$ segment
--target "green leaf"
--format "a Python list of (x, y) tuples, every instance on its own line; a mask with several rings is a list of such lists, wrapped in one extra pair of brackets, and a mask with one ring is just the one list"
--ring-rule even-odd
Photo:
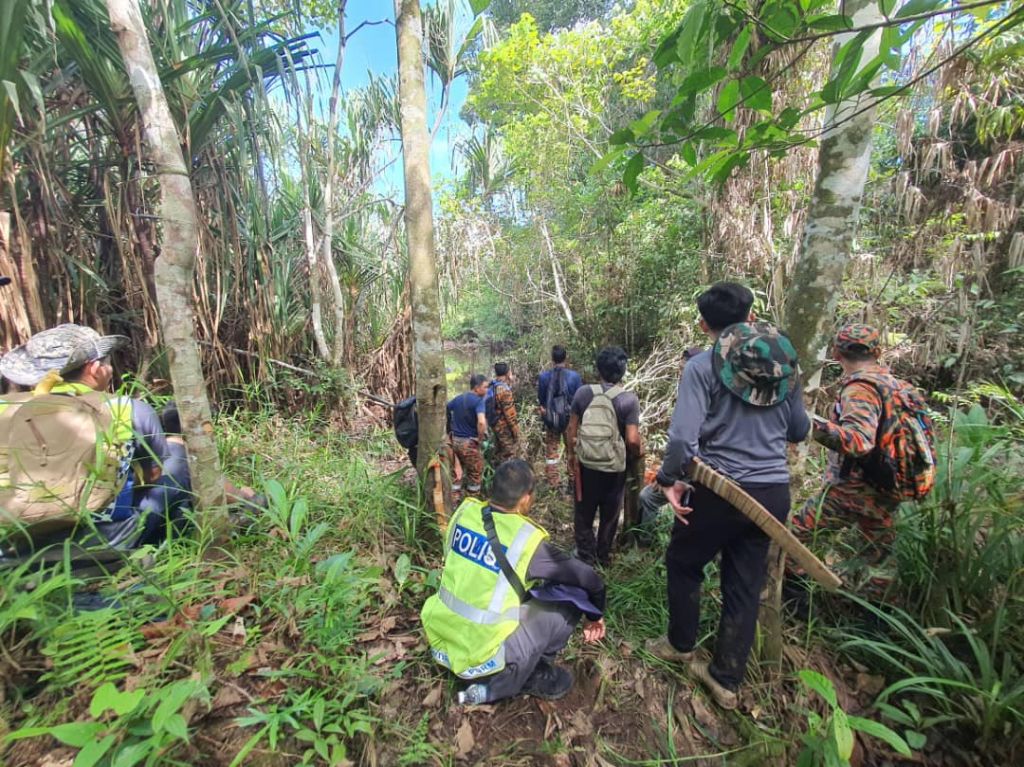
[(942, 2), (942, 0), (910, 0), (900, 7), (894, 18), (898, 19), (928, 13), (936, 9)]
[(838, 707), (837, 696), (832, 682), (825, 676), (815, 671), (804, 669), (797, 673), (798, 678), (809, 688), (819, 694), (834, 709)]
[(697, 156), (696, 149), (693, 142), (688, 141), (683, 144), (680, 151), (680, 155), (685, 162), (692, 167), (697, 164)]
[(637, 139), (648, 133), (651, 127), (661, 114), (661, 110), (653, 110), (648, 112), (640, 119), (629, 124), (629, 126)]
[(772, 94), (764, 79), (758, 76), (747, 76), (740, 83), (740, 93), (744, 105), (748, 108), (766, 112), (770, 112), (772, 107)]
[(196, 690), (197, 683), (190, 679), (176, 682), (161, 692), (161, 699), (152, 718), (152, 725), (154, 732), (158, 732), (165, 728), (168, 720), (173, 714), (177, 714), (185, 703)]
[(635, 138), (632, 129), (628, 128), (622, 128), (611, 135), (608, 140), (610, 144), (614, 146), (619, 145), (623, 145), (632, 142)]
[(146, 740), (128, 745), (120, 749), (114, 757), (111, 763), (111, 767), (132, 767), (145, 759), (160, 744), (155, 738), (147, 738)]
[(644, 158), (642, 153), (638, 152), (631, 157), (626, 166), (623, 173), (623, 182), (628, 189), (635, 195), (637, 191), (637, 178), (644, 167), (645, 163)]
[(832, 728), (835, 740), (836, 749), (839, 757), (844, 760), (848, 761), (853, 752), (854, 740), (854, 735), (849, 723), (847, 714), (841, 708), (836, 708), (832, 717)]
[(480, 14), (489, 7), (491, 0), (470, 0), (470, 6), (474, 15), (478, 15)]
[(728, 73), (726, 69), (717, 66), (697, 70), (688, 75), (679, 88), (675, 101), (682, 101), (694, 94), (705, 90), (721, 81)]
[(691, 6), (684, 17), (679, 36), (676, 45), (677, 55), (680, 62), (685, 64), (694, 60), (694, 48), (704, 22), (707, 6), (706, 2), (698, 2)]
[(718, 142), (723, 145), (736, 146), (738, 142), (736, 131), (718, 126), (708, 126), (695, 133), (693, 138), (700, 141)]
[(95, 691), (90, 704), (90, 713), (93, 718), (99, 718), (108, 710), (113, 710), (118, 717), (122, 717), (134, 711), (146, 694), (146, 689), (142, 688), (129, 692), (121, 693), (111, 682), (107, 682)]
[(411, 568), (411, 560), (408, 554), (404, 553), (397, 558), (394, 567), (394, 575), (397, 582), (400, 586), (404, 585), (409, 576)]
[(904, 757), (912, 757), (912, 752), (906, 741), (897, 733), (882, 723), (862, 717), (850, 716), (848, 719), (850, 727), (883, 741)]
[(717, 106), (717, 111), (727, 122), (731, 122), (734, 118), (734, 110), (739, 100), (739, 82), (736, 80), (731, 80), (722, 89), (719, 95)]
[(74, 760), (73, 767), (94, 767), (117, 741), (116, 735), (108, 735), (101, 740), (95, 740), (89, 743), (80, 750)]
[(594, 163), (589, 170), (590, 174), (596, 174), (603, 170), (610, 164), (615, 161), (627, 151), (627, 146), (618, 146), (607, 153)]
[(927, 736), (924, 734), (915, 730), (906, 730), (904, 734), (907, 745), (913, 750), (921, 750), (927, 743)]
[(844, 31), (853, 28), (853, 21), (851, 17), (840, 14), (832, 14), (828, 15), (820, 15), (808, 17), (805, 23), (808, 29), (824, 32), (835, 32)]
[(730, 70), (735, 70), (741, 65), (751, 39), (753, 30), (753, 25), (747, 24), (740, 33), (733, 45), (727, 60), (727, 65)]
[(188, 726), (186, 721), (180, 713), (174, 713), (165, 720), (164, 727), (165, 731), (181, 741), (189, 742)]
[(94, 722), (74, 722), (58, 725), (49, 729), (49, 733), (60, 742), (73, 747), (80, 748), (95, 740), (95, 737), (106, 728), (102, 723)]

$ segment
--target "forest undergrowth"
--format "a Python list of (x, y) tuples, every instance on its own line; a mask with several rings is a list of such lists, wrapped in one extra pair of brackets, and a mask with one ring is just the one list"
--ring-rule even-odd
[[(132, 556), (118, 574), (84, 581), (60, 561), (43, 572), (24, 566), (5, 582), (0, 600), (3, 694), (0, 704), (1, 758), (6, 765), (253, 765), (316, 764), (402, 765), (501, 764), (505, 765), (834, 764), (845, 754), (852, 764), (1012, 764), (1019, 760), (1024, 691), (1020, 676), (1021, 562), (1019, 493), (1008, 479), (1019, 474), (1022, 456), (1010, 428), (994, 425), (979, 406), (957, 416), (955, 436), (943, 446), (941, 487), (928, 505), (900, 516), (901, 585), (921, 599), (884, 611), (845, 597), (818, 598), (811, 622), (790, 624), (782, 669), (752, 662), (739, 713), (723, 713), (678, 669), (644, 653), (643, 640), (663, 633), (666, 623), (663, 553), (669, 529), (666, 517), (651, 548), (622, 547), (605, 575), (609, 585), (608, 636), (596, 647), (572, 641), (564, 659), (577, 680), (571, 696), (554, 704), (527, 698), (466, 709), (455, 704), (456, 684), (431, 661), (419, 624), (418, 609), (439, 578), (441, 542), (434, 520), (417, 506), (412, 475), (383, 426), (366, 423), (356, 434), (341, 432), (319, 416), (297, 419), (266, 413), (222, 420), (221, 451), (232, 476), (265, 489), (272, 503), (253, 529), (226, 542), (187, 538)], [(558, 495), (541, 493), (534, 515), (562, 546), (571, 546), (571, 509)], [(712, 632), (720, 593), (713, 573), (706, 584), (704, 637)], [(817, 542), (823, 557), (841, 549), (841, 540)], [(104, 594), (115, 603), (97, 610), (99, 601), (82, 593)], [(896, 753), (906, 743), (914, 756)], [(535, 439), (528, 454), (541, 455)]]

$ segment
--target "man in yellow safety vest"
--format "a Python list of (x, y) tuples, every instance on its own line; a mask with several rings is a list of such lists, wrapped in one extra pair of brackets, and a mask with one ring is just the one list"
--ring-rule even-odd
[(573, 687), (570, 672), (552, 664), (555, 655), (564, 648), (582, 616), (585, 642), (596, 642), (604, 637), (605, 586), (599, 575), (588, 565), (555, 548), (548, 541), (548, 533), (525, 516), (533, 501), (534, 477), (528, 462), (512, 459), (501, 464), (495, 473), (490, 503), (471, 498), (462, 503), (450, 522), (446, 541), (444, 565), (438, 593), (426, 600), (421, 617), (435, 660), (471, 684), (459, 696), (459, 703), (488, 703), (523, 693), (551, 700), (563, 697)]

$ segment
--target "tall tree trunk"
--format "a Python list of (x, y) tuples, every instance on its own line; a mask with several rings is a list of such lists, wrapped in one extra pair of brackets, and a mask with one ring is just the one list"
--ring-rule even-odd
[[(874, 118), (873, 97), (865, 92), (827, 109), (819, 155), (819, 168), (809, 208), (799, 255), (785, 305), (785, 327), (803, 364), (805, 392), (811, 393), (817, 387), (846, 267), (848, 263), (870, 162)], [(760, 617), (764, 638), (764, 660), (779, 661), (782, 653), (781, 594), (785, 555), (772, 546)], [(840, 0), (838, 12), (852, 17), (854, 28), (885, 21), (876, 0)], [(870, 62), (879, 52), (879, 31), (864, 42), (862, 62)], [(791, 464), (794, 488), (798, 486), (805, 462), (806, 447), (802, 447)], [(836, 36), (834, 55), (852, 34)]]
[[(844, 273), (849, 260), (863, 193), (869, 169), (874, 121), (873, 96), (865, 92), (827, 109), (819, 156), (819, 168), (809, 207), (801, 246), (786, 304), (785, 325), (802, 363), (808, 387), (816, 386), (827, 346)], [(839, 13), (852, 17), (854, 28), (885, 21), (876, 0), (847, 0), (840, 3)], [(880, 31), (864, 42), (862, 62), (867, 63), (879, 53)], [(834, 53), (853, 35), (837, 35)]]
[(419, 429), (417, 471), (428, 488), (432, 481), (427, 470), (430, 463), (443, 449), (445, 438), (445, 412), (447, 393), (442, 344), (438, 286), (435, 261), (429, 159), (430, 143), (427, 131), (422, 22), (419, 0), (395, 0), (396, 31), (399, 66), (399, 87), (405, 186), (405, 220), (409, 255), (414, 363)]
[(338, 27), (339, 45), (332, 82), (332, 92), (329, 105), (328, 158), (323, 191), (325, 228), (322, 257), (326, 266), (334, 299), (335, 329), (332, 360), (335, 366), (341, 364), (347, 347), (346, 338), (354, 332), (354, 328), (346, 320), (346, 303), (343, 295), (337, 270), (333, 258), (333, 240), (334, 226), (333, 196), (335, 173), (335, 143), (338, 120), (338, 105), (342, 71), (346, 46), (345, 15), (347, 0), (338, 0)]
[(189, 450), (191, 479), (207, 524), (214, 529), (225, 526), (227, 519), (221, 471), (198, 346), (194, 336), (194, 312), (192, 297), (197, 241), (196, 210), (189, 174), (181, 150), (179, 137), (171, 116), (149, 45), (137, 0), (107, 0), (111, 28), (116, 35), (139, 109), (151, 160), (160, 181), (161, 197), (157, 213), (162, 227), (162, 247), (154, 266), (159, 315), (176, 397)]

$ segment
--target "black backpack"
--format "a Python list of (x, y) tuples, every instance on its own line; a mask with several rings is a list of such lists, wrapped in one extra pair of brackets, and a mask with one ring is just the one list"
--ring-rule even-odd
[(566, 374), (565, 368), (554, 367), (549, 381), (543, 421), (545, 425), (549, 430), (561, 433), (567, 429), (570, 416), (571, 403), (567, 395), (565, 382)]
[(394, 406), (393, 426), (396, 438), (400, 445), (407, 450), (415, 448), (418, 442), (418, 418), (416, 408), (416, 397), (412, 396), (403, 400)]
[(488, 391), (485, 397), (485, 416), (488, 427), (493, 429), (499, 422), (503, 409), (497, 400), (497, 390), (499, 386), (504, 386), (506, 385), (493, 379), (488, 386)]

